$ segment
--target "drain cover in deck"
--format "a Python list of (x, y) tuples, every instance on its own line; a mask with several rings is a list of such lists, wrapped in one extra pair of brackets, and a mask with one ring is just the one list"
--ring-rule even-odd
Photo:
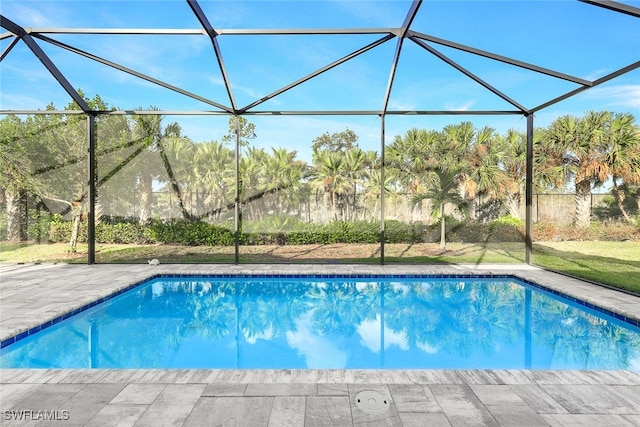
[(355, 397), (355, 405), (364, 412), (370, 414), (381, 414), (386, 412), (390, 407), (390, 399), (385, 395), (379, 392), (371, 390), (366, 390), (358, 393)]

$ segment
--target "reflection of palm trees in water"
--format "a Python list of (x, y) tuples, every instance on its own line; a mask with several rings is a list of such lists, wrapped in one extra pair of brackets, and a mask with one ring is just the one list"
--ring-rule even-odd
[(376, 284), (364, 285), (360, 291), (354, 281), (342, 281), (332, 280), (318, 284), (311, 288), (310, 302), (313, 308), (313, 320), (317, 331), (324, 334), (333, 333), (347, 337), (353, 335), (358, 325), (367, 320), (375, 320), (379, 310), (379, 292), (380, 286)]
[(532, 311), (533, 315), (532, 326), (534, 338), (540, 340), (552, 353), (553, 360), (559, 363), (576, 364), (585, 369), (620, 369), (630, 367), (634, 359), (638, 361), (640, 357), (640, 335), (601, 318), (540, 294), (534, 294), (532, 304)]
[[(82, 318), (66, 329), (62, 329), (3, 358), (3, 362), (40, 367), (47, 367), (46, 358), (53, 353), (60, 366), (79, 367), (160, 367), (170, 353), (179, 351), (188, 344), (208, 342), (196, 351), (213, 354), (234, 351), (236, 363), (243, 363), (239, 354), (255, 344), (273, 342), (284, 351), (307, 355), (319, 341), (305, 340), (302, 335), (319, 338), (337, 354), (355, 356), (354, 346), (359, 341), (363, 351), (380, 354), (380, 368), (397, 362), (384, 359), (387, 346), (398, 345), (393, 357), (424, 357), (424, 363), (434, 357), (473, 361), (493, 359), (506, 346), (521, 352), (512, 363), (523, 368), (565, 367), (593, 369), (610, 368), (627, 368), (640, 359), (640, 334), (519, 285), (476, 281), (456, 282), (421, 279), (357, 282), (353, 279), (322, 279), (301, 283), (292, 280), (271, 278), (242, 281), (235, 279), (198, 280), (169, 280), (156, 287), (143, 287), (119, 306), (108, 306), (96, 312), (95, 319)], [(293, 335), (297, 339), (295, 347), (289, 340)], [(303, 324), (305, 331), (296, 331)]]
[[(357, 327), (367, 321), (380, 321), (381, 337), (380, 352), (384, 352), (384, 328), (403, 336), (409, 347), (453, 355), (457, 358), (470, 359), (476, 354), (490, 356), (497, 351), (496, 342), (513, 343), (525, 332), (522, 362), (531, 367), (531, 342), (550, 348), (557, 363), (575, 362), (581, 367), (626, 367), (640, 351), (640, 337), (613, 324), (602, 321), (534, 291), (530, 305), (525, 303), (525, 288), (515, 284), (505, 287), (502, 283), (418, 281), (391, 285), (372, 284), (361, 286), (354, 281), (333, 279), (304, 285), (290, 281), (261, 280), (250, 282), (216, 282), (205, 292), (191, 284), (179, 285), (180, 291), (187, 292), (186, 303), (180, 312), (186, 315), (183, 323), (172, 337), (167, 337), (175, 347), (194, 334), (210, 338), (222, 338), (238, 330), (238, 339), (242, 336), (247, 343), (257, 339), (272, 340), (296, 331), (296, 322), (310, 313), (312, 331), (335, 340), (337, 346), (343, 346), (350, 337), (357, 333)], [(381, 310), (381, 293), (384, 288), (384, 314)], [(525, 329), (525, 318), (531, 329), (528, 338)]]

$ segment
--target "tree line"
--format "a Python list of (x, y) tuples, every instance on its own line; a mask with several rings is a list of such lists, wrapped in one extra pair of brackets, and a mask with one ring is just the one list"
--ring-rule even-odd
[[(471, 211), (496, 217), (508, 214), (518, 219), (524, 191), (526, 156), (526, 134), (513, 128), (502, 134), (490, 127), (477, 128), (470, 122), (449, 125), (440, 130), (409, 129), (386, 146), (384, 170), (380, 152), (360, 149), (357, 135), (351, 130), (320, 135), (311, 142), (311, 163), (300, 159), (297, 152), (284, 147), (258, 148), (250, 142), (256, 138), (256, 126), (243, 117), (230, 117), (228, 133), (218, 140), (192, 141), (176, 122), (165, 124), (161, 114), (140, 115), (101, 115), (96, 117), (97, 217), (130, 216), (143, 224), (162, 216), (163, 208), (188, 221), (218, 221), (233, 218), (237, 190), (242, 209), (242, 219), (249, 222), (271, 215), (304, 217), (310, 199), (323, 209), (326, 221), (362, 219), (380, 216), (382, 190), (387, 198), (409, 196), (414, 205), (429, 200), (432, 214), (445, 229), (446, 208), (458, 210), (462, 216)], [(58, 213), (75, 221), (73, 241), (87, 208), (87, 120), (83, 114), (46, 114), (23, 117), (8, 114), (0, 122), (0, 205), (6, 205), (5, 222), (7, 240), (25, 240), (28, 219), (24, 208), (29, 200), (45, 213)], [(632, 114), (592, 111), (580, 117), (565, 115), (534, 131), (534, 193), (563, 192), (570, 188), (575, 194), (575, 226), (586, 227), (590, 222), (590, 195), (595, 188), (609, 184), (624, 221), (632, 222), (640, 207), (640, 130)], [(105, 111), (112, 109), (97, 96), (87, 101), (92, 108)], [(236, 138), (240, 144), (237, 177), (235, 165)], [(72, 103), (66, 110), (79, 109)], [(171, 194), (163, 198), (156, 193)]]

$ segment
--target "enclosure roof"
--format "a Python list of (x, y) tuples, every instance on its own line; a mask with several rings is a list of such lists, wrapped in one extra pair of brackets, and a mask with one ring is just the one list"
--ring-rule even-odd
[[(4, 0), (1, 25), (6, 32), (0, 35), (2, 80), (0, 114), (37, 112), (53, 102), (60, 111), (72, 100), (86, 113), (95, 112), (85, 99), (98, 95), (111, 107), (128, 112), (154, 108), (167, 114), (521, 114), (528, 115), (626, 74), (637, 81), (640, 64), (640, 10), (638, 2), (623, 3), (601, 0), (563, 1), (350, 1), (107, 1), (77, 2)], [(640, 109), (640, 86), (631, 82), (616, 87), (607, 94)]]

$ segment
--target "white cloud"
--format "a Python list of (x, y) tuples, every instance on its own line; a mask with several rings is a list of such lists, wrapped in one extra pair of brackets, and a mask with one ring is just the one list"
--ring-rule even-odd
[(582, 77), (586, 80), (592, 81), (600, 78), (606, 75), (612, 71), (611, 69), (607, 68), (601, 68), (593, 71)]
[(50, 10), (46, 10), (39, 4), (37, 8), (26, 5), (22, 3), (12, 2), (3, 2), (2, 13), (8, 18), (18, 25), (25, 27), (49, 27), (54, 26), (54, 17), (56, 23), (60, 25), (60, 11)]
[(471, 100), (461, 104), (451, 103), (449, 102), (445, 103), (445, 108), (446, 110), (459, 111), (469, 111), (471, 108), (475, 103), (475, 101)]
[(596, 87), (586, 92), (585, 97), (604, 101), (605, 105), (614, 106), (636, 108), (640, 108), (640, 85), (636, 84), (625, 84), (606, 87)]
[(307, 368), (326, 369), (332, 369), (343, 368), (346, 366), (348, 355), (345, 351), (338, 349), (334, 343), (322, 336), (313, 328), (312, 310), (296, 320), (296, 332), (286, 332), (287, 343), (291, 347), (297, 349), (299, 354), (305, 358), (307, 364)]
[(437, 354), (438, 352), (438, 348), (437, 348), (425, 343), (418, 343), (417, 346), (419, 348), (428, 354)]
[(269, 341), (273, 338), (273, 328), (270, 326), (269, 328), (262, 332), (258, 334), (253, 335), (249, 335), (249, 331), (245, 330), (243, 332), (245, 339), (248, 344), (255, 344), (259, 338), (260, 339), (261, 339)]
[[(361, 338), (360, 344), (364, 346), (374, 353), (379, 353), (381, 348), (381, 338), (380, 334), (381, 320), (377, 315), (375, 320), (366, 320), (360, 323), (357, 328), (357, 331)], [(385, 326), (383, 330), (384, 336), (384, 349), (386, 349), (393, 345), (397, 345), (402, 350), (408, 350), (408, 345), (404, 334), (395, 332)]]
[(32, 110), (45, 109), (52, 101), (57, 108), (62, 108), (73, 100), (61, 88), (59, 92), (49, 91), (50, 92), (39, 91), (41, 92), (35, 91), (39, 97), (29, 96), (30, 95), (3, 93), (0, 97), (0, 109), (23, 110)]
[(416, 104), (414, 103), (399, 102), (393, 99), (393, 95), (389, 101), (389, 106), (388, 104), (389, 109), (393, 110), (406, 111), (411, 111), (416, 109)]

